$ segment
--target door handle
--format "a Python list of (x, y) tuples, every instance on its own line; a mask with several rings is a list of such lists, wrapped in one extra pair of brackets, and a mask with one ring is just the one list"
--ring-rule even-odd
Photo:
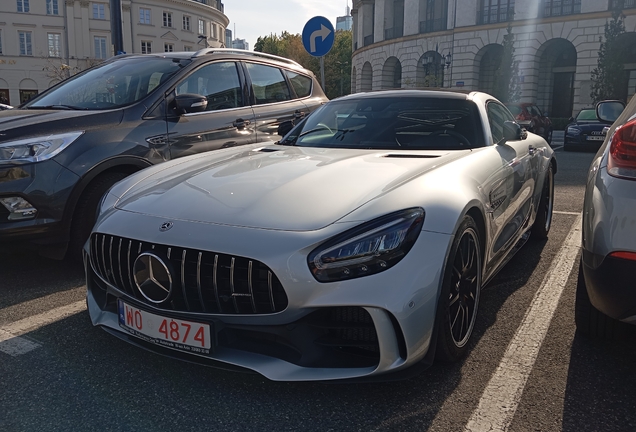
[(250, 120), (238, 119), (232, 123), (236, 128), (241, 129), (245, 127), (250, 124)]

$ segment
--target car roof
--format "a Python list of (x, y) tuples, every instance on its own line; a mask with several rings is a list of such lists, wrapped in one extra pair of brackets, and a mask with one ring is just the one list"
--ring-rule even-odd
[(472, 92), (444, 89), (428, 89), (402, 89), (380, 90), (356, 93), (341, 97), (337, 99), (340, 100), (366, 98), (403, 97), (407, 96), (416, 97), (451, 98), (452, 99), (467, 99), (467, 96)]
[(276, 63), (281, 66), (308, 72), (304, 67), (295, 61), (287, 58), (266, 53), (238, 49), (216, 48), (205, 48), (197, 51), (167, 52), (161, 53), (139, 54), (125, 54), (113, 57), (113, 59), (118, 58), (123, 58), (146, 57), (151, 56), (163, 58), (168, 58), (185, 60), (189, 59), (194, 60), (201, 58), (217, 57), (225, 59), (242, 59), (249, 58), (264, 61), (268, 63)]

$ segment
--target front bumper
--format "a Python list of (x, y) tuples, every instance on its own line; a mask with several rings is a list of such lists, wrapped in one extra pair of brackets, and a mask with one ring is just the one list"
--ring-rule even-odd
[(9, 220), (9, 212), (4, 206), (0, 205), (0, 248), (13, 248), (17, 242), (31, 243), (37, 245), (44, 245), (62, 242), (66, 241), (62, 221), (67, 201), (79, 177), (53, 160), (49, 160), (38, 163), (21, 165), (6, 165), (0, 166), (0, 197), (20, 197), (25, 199), (38, 211), (33, 219), (17, 220)]
[(592, 150), (598, 150), (605, 140), (605, 136), (591, 135), (586, 134), (582, 133), (578, 135), (571, 134), (566, 132), (564, 139), (564, 145), (571, 149)]
[[(144, 239), (153, 244), (174, 245), (187, 243), (188, 248), (248, 257), (266, 264), (280, 280), (288, 299), (287, 307), (280, 312), (265, 314), (209, 313), (159, 308), (132, 292), (121, 281), (129, 263), (96, 264), (92, 260), (90, 242), (85, 249), (89, 315), (94, 325), (101, 326), (125, 340), (158, 353), (213, 366), (238, 367), (255, 371), (272, 380), (295, 381), (332, 380), (365, 378), (402, 370), (418, 364), (425, 358), (432, 340), (441, 273), (452, 236), (423, 231), (409, 254), (393, 268), (379, 274), (336, 283), (318, 283), (310, 273), (306, 261), (307, 253), (316, 246), (316, 242), (344, 229), (337, 226), (323, 229), (331, 232), (296, 233), (249, 229), (179, 221), (169, 232), (160, 233), (157, 228), (166, 220), (119, 211), (118, 218), (108, 218), (96, 228), (101, 234), (116, 230), (119, 237)], [(146, 311), (169, 318), (209, 323), (214, 330), (217, 342), (214, 352), (208, 356), (172, 350), (140, 340), (119, 326), (117, 305), (118, 299)], [(110, 219), (118, 219), (117, 225), (111, 225)], [(105, 272), (114, 278), (99, 276)], [(249, 244), (244, 240), (249, 230)]]

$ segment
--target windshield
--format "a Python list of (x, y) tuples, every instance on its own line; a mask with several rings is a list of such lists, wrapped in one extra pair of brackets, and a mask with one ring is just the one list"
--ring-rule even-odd
[(149, 94), (158, 86), (182, 67), (184, 62), (174, 61), (168, 58), (150, 56), (148, 57), (123, 58), (106, 63), (70, 79), (26, 104), (24, 108), (47, 108), (103, 110), (126, 106), (135, 103)]
[(478, 117), (477, 107), (472, 102), (462, 99), (431, 97), (373, 97), (343, 99), (330, 102), (311, 115), (306, 121), (296, 127), (282, 140), (281, 144), (311, 147), (336, 148), (427, 150), (448, 150), (472, 148), (482, 146), (482, 132)]
[(593, 109), (585, 109), (580, 111), (576, 118), (577, 121), (598, 121), (595, 110)]

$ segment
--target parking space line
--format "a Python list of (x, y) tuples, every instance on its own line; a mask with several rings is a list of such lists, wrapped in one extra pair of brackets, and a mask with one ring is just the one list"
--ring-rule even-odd
[(577, 216), (581, 213), (578, 212), (573, 212), (563, 211), (559, 211), (553, 210), (553, 213), (556, 214), (570, 215)]
[(0, 327), (0, 351), (15, 357), (26, 353), (40, 347), (42, 345), (20, 336), (73, 315), (86, 309), (86, 303), (84, 299), (76, 302), (47, 311)]
[(497, 369), (491, 378), (483, 393), (478, 406), (473, 413), (464, 430), (474, 432), (489, 431), (505, 431), (509, 428), (544, 339), (564, 288), (571, 273), (581, 244), (581, 223), (582, 215), (579, 213), (568, 234), (535, 296), (521, 324), (509, 345)]

